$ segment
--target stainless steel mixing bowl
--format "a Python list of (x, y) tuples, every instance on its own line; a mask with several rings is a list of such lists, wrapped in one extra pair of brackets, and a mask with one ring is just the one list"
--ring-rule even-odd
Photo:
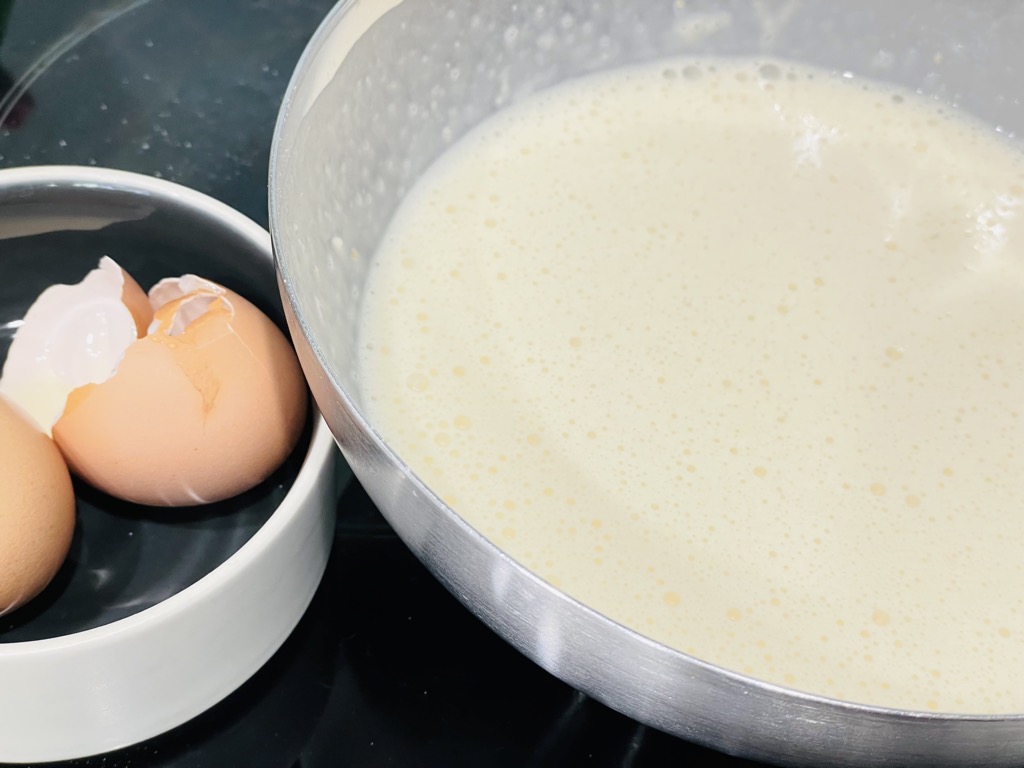
[(582, 73), (670, 55), (771, 55), (908, 86), (969, 111), (1011, 136), (1024, 126), (1024, 107), (1017, 95), (1024, 62), (1024, 4), (1008, 2), (848, 0), (813, 1), (583, 0), (347, 0), (335, 8), (311, 42), (291, 82), (277, 129), (270, 175), (271, 226), (291, 329), (317, 402), (355, 472), (383, 513), (413, 551), (465, 605), (519, 650), (556, 676), (623, 713), (670, 733), (738, 755), (791, 765), (1007, 765), (1024, 763), (1024, 716), (961, 716), (881, 709), (799, 693), (730, 672), (650, 641), (590, 610), (525, 570), (443, 504), (407, 467), (366, 419), (355, 361), (361, 295), (376, 245), (399, 201), (424, 169), (456, 139), (485, 117), (535, 91)]

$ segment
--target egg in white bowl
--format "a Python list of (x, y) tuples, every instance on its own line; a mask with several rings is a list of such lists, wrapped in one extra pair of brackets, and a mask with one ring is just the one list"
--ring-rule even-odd
[[(185, 309), (188, 322), (133, 320), (132, 336), (104, 383), (86, 382), (39, 421), (25, 405), (10, 406), (11, 392), (4, 392), (1, 428), (16, 422), (54, 475), (62, 475), (54, 450), (75, 475), (73, 536), (70, 532), (66, 500), (54, 502), (54, 550), (68, 555), (36, 561), (31, 587), (39, 594), (0, 616), (0, 720), (5, 723), (0, 762), (31, 762), (73, 759), (126, 746), (165, 732), (204, 711), (238, 687), (274, 653), (301, 617), (322, 575), (333, 538), (337, 454), (334, 443), (308, 398), (284, 329), (269, 237), (260, 226), (214, 199), (169, 182), (106, 168), (43, 167), (0, 170), (0, 262), (6, 279), (0, 284), (0, 360), (7, 358), (12, 342), (26, 326), (29, 309), (50, 285), (75, 286), (95, 270), (114, 272), (102, 259), (110, 258), (148, 292), (153, 314), (197, 291), (210, 319)], [(227, 413), (221, 444), (180, 460), (199, 480), (176, 484), (184, 498), (170, 499), (165, 485), (179, 479), (167, 463), (201, 443), (174, 405), (189, 396), (163, 392), (174, 355), (186, 355), (192, 395), (203, 405), (198, 376), (207, 375), (206, 417)], [(278, 388), (286, 412), (268, 414), (273, 402), (264, 390), (245, 398), (231, 379), (248, 347), (262, 345), (285, 360), (254, 362), (239, 378)], [(132, 373), (131, 349), (159, 347), (156, 381), (139, 384), (137, 404), (112, 384)], [(111, 466), (128, 458), (150, 468), (150, 490), (121, 492), (116, 483), (145, 475)], [(87, 447), (98, 429), (101, 439), (118, 417), (125, 432), (94, 452)], [(0, 492), (17, 469), (12, 459), (0, 455)], [(218, 356), (192, 366), (213, 337), (221, 338)], [(66, 429), (91, 398), (89, 418)], [(266, 425), (285, 433), (281, 445), (267, 438)], [(185, 429), (185, 437), (168, 437), (168, 423)], [(268, 453), (270, 463), (251, 471), (258, 454)], [(51, 481), (60, 496), (67, 478)], [(218, 364), (226, 367), (226, 379), (215, 376)], [(227, 326), (240, 327), (234, 344)], [(210, 491), (211, 478), (225, 487)]]

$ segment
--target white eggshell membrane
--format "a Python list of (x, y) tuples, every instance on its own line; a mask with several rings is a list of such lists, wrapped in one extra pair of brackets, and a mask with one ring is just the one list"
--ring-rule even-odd
[(105, 381), (112, 375), (127, 349), (137, 338), (136, 325), (131, 311), (122, 298), (126, 280), (124, 271), (111, 258), (103, 257), (98, 266), (76, 285), (53, 285), (46, 289), (29, 308), (11, 346), (0, 377), (0, 392), (16, 403), (48, 434), (63, 411), (68, 393), (83, 385)]

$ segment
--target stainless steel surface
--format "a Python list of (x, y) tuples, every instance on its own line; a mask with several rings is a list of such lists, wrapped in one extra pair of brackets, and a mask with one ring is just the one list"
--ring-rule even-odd
[(364, 416), (355, 352), (361, 293), (376, 243), (401, 197), (433, 159), (480, 119), (538, 89), (584, 72), (675, 54), (778, 56), (907, 86), (959, 106), (1013, 136), (1024, 126), (1024, 108), (1016, 97), (1017, 74), (1024, 70), (1024, 6), (1012, 3), (838, 1), (832, 2), (695, 2), (691, 0), (482, 2), (358, 0), (337, 5), (309, 46), (288, 89), (270, 162), (271, 227), (290, 326), (319, 406), (358, 477), (403, 540), (460, 600), (509, 642), (550, 672), (613, 708), (665, 731), (730, 753), (790, 765), (1012, 765), (1024, 762), (1024, 716), (956, 716), (882, 709), (806, 695), (732, 673), (648, 640), (581, 605), (522, 568), (450, 510), (403, 464)]

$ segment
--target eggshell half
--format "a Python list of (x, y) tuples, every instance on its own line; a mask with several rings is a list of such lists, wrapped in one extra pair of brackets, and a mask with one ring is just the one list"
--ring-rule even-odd
[(146, 293), (138, 284), (132, 276), (122, 269), (123, 282), (121, 300), (131, 314), (135, 326), (137, 338), (145, 335), (154, 315), (153, 308)]
[(38, 595), (52, 579), (65, 559), (71, 543), (75, 519), (75, 500), (70, 476), (58, 449), (50, 438), (41, 432), (17, 409), (0, 395), (0, 616), (11, 611)]
[[(71, 393), (63, 413), (52, 429), (54, 438), (72, 471), (92, 485), (119, 498), (147, 505), (186, 506), (223, 500), (259, 484), (283, 462), (298, 441), (307, 413), (306, 385), (292, 347), (279, 328), (245, 298), (216, 285), (216, 293), (189, 294), (157, 306), (148, 334), (129, 346), (114, 375), (102, 383), (83, 386)], [(191, 320), (182, 327), (182, 315)]]

